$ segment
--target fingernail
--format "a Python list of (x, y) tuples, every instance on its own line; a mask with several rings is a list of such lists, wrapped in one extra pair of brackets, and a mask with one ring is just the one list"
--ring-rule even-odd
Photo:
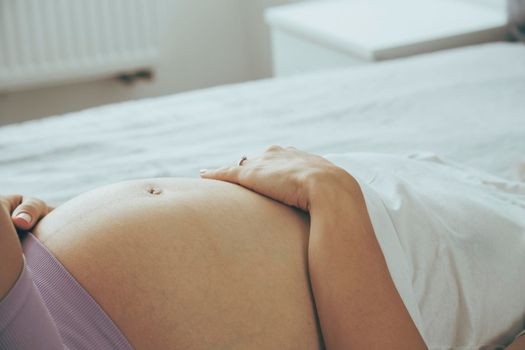
[(203, 174), (207, 172), (207, 169), (200, 169), (200, 174)]
[(23, 212), (22, 212), (17, 215), (17, 218), (19, 218), (25, 221), (30, 224), (32, 221), (32, 217), (29, 213)]

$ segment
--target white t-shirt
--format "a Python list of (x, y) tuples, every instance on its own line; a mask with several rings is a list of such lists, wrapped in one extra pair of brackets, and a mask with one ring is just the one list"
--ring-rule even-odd
[(430, 349), (500, 349), (509, 344), (525, 325), (525, 183), (508, 181), (458, 164), (427, 153), (399, 156), (358, 153), (330, 155), (327, 158), (353, 175), (360, 183), (374, 229), (395, 285), (419, 331)]

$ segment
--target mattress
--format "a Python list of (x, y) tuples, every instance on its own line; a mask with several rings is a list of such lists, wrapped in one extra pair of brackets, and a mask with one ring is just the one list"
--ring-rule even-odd
[(258, 153), (271, 144), (289, 145), (320, 154), (359, 151), (401, 154), (423, 151), (436, 153), (514, 181), (525, 181), (525, 44), (495, 43), (470, 47), (370, 65), (288, 78), (272, 79), (150, 99), (115, 104), (0, 128), (0, 193), (21, 193), (41, 198), (56, 205), (84, 191), (103, 185), (129, 179), (155, 177), (196, 177), (200, 168), (211, 168), (234, 162), (243, 154)]

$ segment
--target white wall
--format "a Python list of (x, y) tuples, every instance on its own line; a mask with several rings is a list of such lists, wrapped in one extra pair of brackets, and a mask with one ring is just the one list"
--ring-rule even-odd
[(271, 49), (270, 32), (264, 20), (264, 10), (269, 7), (284, 5), (300, 1), (302, 0), (240, 0), (244, 7), (244, 25), (247, 31), (247, 44), (246, 48), (248, 57), (249, 69), (254, 78), (264, 78), (272, 75)]
[(502, 8), (506, 6), (506, 0), (460, 0), (479, 4), (493, 8)]
[(0, 94), (0, 125), (15, 122), (74, 111), (93, 106), (125, 100), (156, 96), (228, 83), (232, 83), (271, 76), (271, 69), (269, 35), (263, 20), (263, 11), (265, 7), (293, 2), (298, 0), (163, 0), (163, 11), (166, 21), (162, 26), (161, 49), (161, 59), (153, 83), (142, 82), (128, 87), (113, 79), (43, 88), (34, 90)]

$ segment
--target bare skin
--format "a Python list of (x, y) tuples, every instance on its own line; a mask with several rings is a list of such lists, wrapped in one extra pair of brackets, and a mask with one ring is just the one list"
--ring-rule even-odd
[(10, 201), (4, 198), (1, 198), (0, 205), (0, 255), (2, 258), (0, 265), (0, 300), (6, 295), (14, 284), (18, 277), (22, 268), (23, 259), (22, 258), (22, 251), (15, 230), (11, 221), (10, 214), (14, 208)]
[(518, 338), (511, 344), (505, 349), (510, 350), (525, 350), (525, 336), (522, 336)]
[(34, 233), (53, 253), (97, 301), (137, 349), (320, 349), (321, 344), (307, 272), (308, 219), (304, 214), (238, 186), (213, 180), (156, 179), (149, 181), (137, 181), (113, 185), (81, 196), (59, 207), (41, 221)]
[(291, 147), (272, 146), (263, 155), (249, 159), (238, 166), (232, 166), (210, 171), (202, 171), (201, 176), (239, 184), (281, 202), (310, 212), (311, 224), (308, 251), (308, 262), (310, 279), (325, 344), (328, 349), (427, 349), (425, 344), (403, 303), (391, 278), (371, 223), (359, 184), (350, 174), (321, 157), (303, 152)]
[[(249, 160), (241, 167), (229, 167), (203, 173), (203, 177), (236, 183), (264, 195), (264, 197), (237, 185), (211, 180), (156, 179), (128, 182), (100, 189), (81, 196), (58, 208), (42, 220), (34, 232), (99, 303), (136, 348), (233, 349), (322, 349), (321, 328), (328, 349), (421, 349), (425, 346), (393, 285), (372, 228), (361, 193), (353, 178), (320, 157), (312, 156), (296, 150), (273, 147), (261, 157)], [(311, 212), (311, 228), (307, 215), (268, 198)], [(39, 218), (46, 209), (32, 208), (32, 218)], [(523, 349), (518, 340), (510, 349)], [(15, 224), (26, 226), (13, 215)], [(317, 323), (315, 303), (321, 320)]]
[(0, 295), (0, 302), (8, 292), (16, 281), (21, 271), (23, 262), (21, 246), (15, 229), (26, 230), (33, 228), (40, 218), (48, 214), (53, 209), (46, 205), (43, 201), (33, 198), (16, 195), (0, 196)]

